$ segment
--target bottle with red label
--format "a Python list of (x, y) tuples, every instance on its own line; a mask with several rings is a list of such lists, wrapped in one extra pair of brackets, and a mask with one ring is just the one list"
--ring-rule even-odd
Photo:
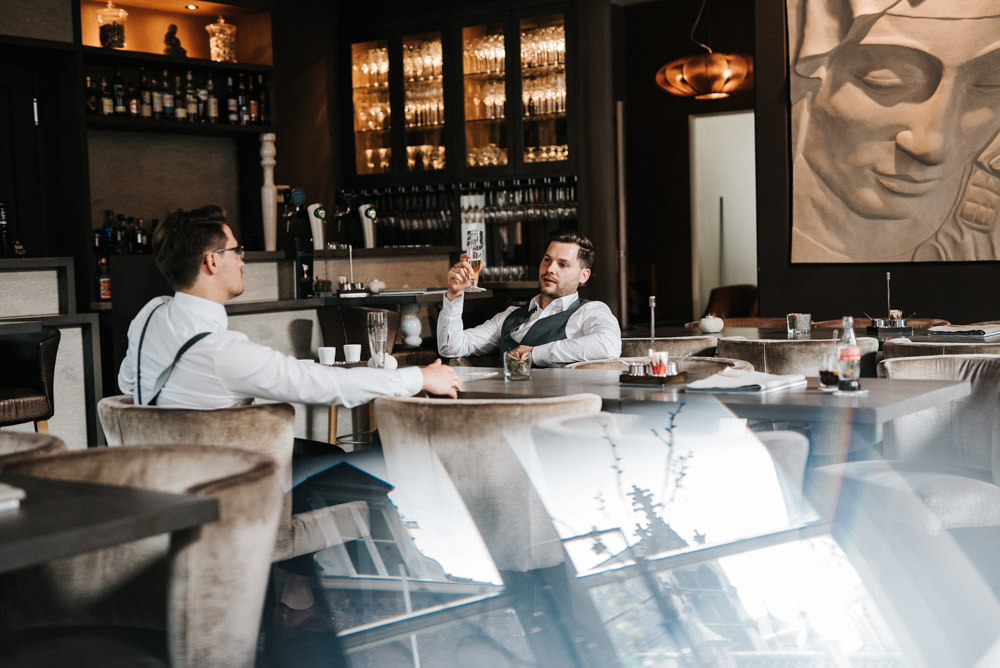
[(860, 350), (853, 329), (854, 325), (852, 316), (843, 316), (842, 325), (844, 334), (838, 345), (839, 369), (838, 391), (843, 392), (851, 392), (860, 390), (860, 363), (861, 359)]

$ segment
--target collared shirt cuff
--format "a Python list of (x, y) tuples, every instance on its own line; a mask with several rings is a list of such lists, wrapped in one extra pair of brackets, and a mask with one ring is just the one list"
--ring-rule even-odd
[(439, 313), (439, 317), (445, 317), (447, 318), (454, 317), (455, 311), (464, 307), (464, 293), (463, 293), (453, 300), (449, 300), (446, 293), (443, 297), (443, 303), (441, 312)]
[(531, 353), (531, 359), (534, 366), (551, 366), (551, 361), (548, 352), (549, 344), (541, 344), (541, 345), (533, 347)]

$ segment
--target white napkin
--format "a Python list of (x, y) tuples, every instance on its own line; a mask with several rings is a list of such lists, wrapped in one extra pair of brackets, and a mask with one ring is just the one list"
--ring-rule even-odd
[(768, 392), (796, 387), (806, 384), (805, 376), (800, 374), (780, 375), (766, 373), (743, 369), (728, 368), (707, 378), (689, 383), (686, 387), (686, 391), (721, 392)]
[(987, 324), (985, 325), (954, 325), (944, 326), (940, 325), (929, 328), (927, 331), (937, 335), (955, 335), (978, 336), (991, 336), (1000, 335), (1000, 325), (996, 324)]

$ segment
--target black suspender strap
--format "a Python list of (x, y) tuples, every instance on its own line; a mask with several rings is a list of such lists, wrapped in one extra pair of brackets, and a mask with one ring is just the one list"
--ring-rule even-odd
[[(173, 360), (160, 374), (154, 384), (152, 397), (147, 405), (155, 406), (159, 395), (176, 365), (187, 350), (196, 343), (211, 333), (209, 332), (202, 332), (191, 337), (180, 347)], [(143, 327), (140, 337), (137, 355), (137, 369), (136, 378), (137, 400), (138, 405), (142, 405), (141, 392), (141, 355), (144, 338), (153, 313), (167, 302), (163, 302), (154, 308)]]

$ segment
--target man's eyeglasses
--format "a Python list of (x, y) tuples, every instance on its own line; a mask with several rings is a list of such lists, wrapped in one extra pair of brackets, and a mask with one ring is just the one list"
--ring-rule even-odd
[(239, 245), (234, 247), (214, 249), (212, 252), (215, 253), (235, 252), (241, 260), (244, 259), (245, 253), (245, 249), (243, 245)]

